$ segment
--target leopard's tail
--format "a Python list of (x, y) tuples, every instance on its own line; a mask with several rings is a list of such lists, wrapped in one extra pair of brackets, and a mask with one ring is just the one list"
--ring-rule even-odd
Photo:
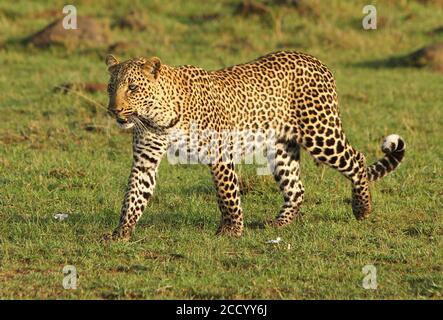
[(398, 134), (393, 134), (386, 137), (383, 142), (381, 146), (382, 151), (386, 154), (384, 157), (373, 164), (367, 167), (368, 177), (370, 181), (375, 181), (385, 176), (389, 173), (396, 169), (400, 164), (404, 156), (405, 152), (405, 141)]

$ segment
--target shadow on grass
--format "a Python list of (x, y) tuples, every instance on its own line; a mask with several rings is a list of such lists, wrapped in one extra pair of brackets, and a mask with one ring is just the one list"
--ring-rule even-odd
[(416, 63), (411, 55), (405, 55), (401, 56), (394, 56), (383, 59), (364, 61), (356, 63), (349, 64), (350, 67), (368, 68), (375, 69), (381, 69), (406, 68), (417, 67)]
[(246, 227), (249, 229), (255, 230), (259, 230), (269, 228), (267, 221), (251, 221), (253, 222), (246, 223)]
[[(150, 217), (139, 223), (139, 227), (160, 226), (166, 227), (165, 226), (177, 228), (186, 227), (192, 227), (199, 230), (207, 229), (215, 232), (219, 223), (219, 212), (217, 211), (215, 217), (189, 215), (184, 212), (176, 211), (162, 214), (160, 213), (146, 214)], [(271, 224), (274, 219), (266, 219), (264, 220), (255, 220), (245, 223), (245, 228), (252, 230), (274, 229), (275, 227)], [(300, 223), (303, 218), (299, 218), (292, 223)]]
[[(273, 218), (269, 218), (264, 220), (258, 221), (254, 221), (247, 223), (246, 222), (246, 227), (253, 230), (266, 229), (279, 229), (279, 227), (275, 227), (272, 223), (276, 220)], [(290, 225), (303, 223), (304, 221), (304, 216), (302, 212), (299, 212), (298, 214), (290, 224), (282, 228), (285, 228), (290, 226)]]
[(393, 56), (385, 59), (365, 61), (354, 64), (350, 65), (354, 67), (375, 68), (384, 68), (388, 69), (399, 68), (420, 68), (443, 72), (443, 44), (436, 44), (425, 47), (406, 55)]
[(209, 218), (205, 215), (198, 216), (190, 214), (180, 211), (171, 211), (173, 212), (161, 213), (157, 212), (149, 213), (145, 212), (146, 218), (138, 224), (140, 227), (159, 226), (165, 226), (177, 228), (183, 227), (187, 227), (191, 226), (195, 228), (200, 230), (208, 228), (214, 228), (214, 224), (219, 220), (215, 218), (213, 219)]

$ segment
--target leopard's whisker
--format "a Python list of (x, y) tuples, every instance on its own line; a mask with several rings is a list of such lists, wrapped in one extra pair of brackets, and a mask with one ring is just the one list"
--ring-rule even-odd
[(140, 133), (143, 133), (143, 131), (148, 130), (148, 129), (142, 121), (137, 117), (133, 117), (134, 121), (136, 125), (139, 130)]

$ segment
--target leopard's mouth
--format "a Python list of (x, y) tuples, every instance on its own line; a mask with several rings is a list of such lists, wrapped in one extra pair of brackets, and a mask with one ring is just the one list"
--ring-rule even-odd
[(120, 117), (116, 119), (118, 126), (123, 129), (129, 129), (133, 127), (134, 125), (133, 121), (129, 118), (122, 118)]

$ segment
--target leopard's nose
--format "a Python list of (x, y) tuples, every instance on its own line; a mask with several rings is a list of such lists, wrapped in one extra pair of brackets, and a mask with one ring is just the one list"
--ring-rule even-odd
[(108, 114), (112, 115), (110, 116), (118, 117), (120, 113), (121, 113), (123, 109), (119, 108), (112, 107), (108, 107)]

